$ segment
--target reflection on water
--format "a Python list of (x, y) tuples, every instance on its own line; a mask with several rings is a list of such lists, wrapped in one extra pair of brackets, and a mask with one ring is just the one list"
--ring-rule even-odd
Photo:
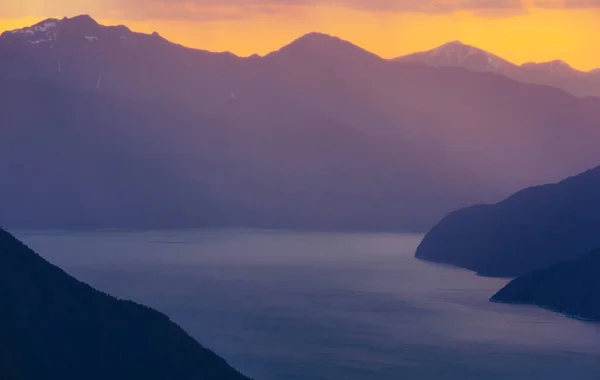
[(48, 259), (83, 280), (114, 295), (144, 303), (165, 312), (201, 342), (226, 358), (231, 364), (259, 380), (307, 380), (490, 379), (600, 379), (600, 325), (577, 321), (534, 307), (493, 304), (486, 300), (508, 280), (482, 278), (466, 271), (416, 261), (412, 255), (422, 236), (395, 234), (285, 233), (281, 232), (236, 230), (209, 231), (100, 232), (96, 233), (16, 232), (17, 236)]

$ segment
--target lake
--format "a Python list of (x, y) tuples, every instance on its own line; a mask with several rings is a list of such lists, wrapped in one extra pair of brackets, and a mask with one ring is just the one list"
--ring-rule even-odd
[(257, 380), (301, 380), (496, 379), (551, 379), (580, 380), (600, 378), (600, 325), (574, 320), (536, 307), (495, 304), (487, 300), (509, 280), (482, 278), (464, 270), (422, 262), (412, 257), (422, 236), (402, 234), (297, 233), (256, 230), (188, 230), (181, 231), (67, 233), (56, 231), (11, 231), (47, 259), (83, 281), (121, 298), (130, 299), (153, 307), (167, 314), (200, 342), (224, 357), (235, 367)]

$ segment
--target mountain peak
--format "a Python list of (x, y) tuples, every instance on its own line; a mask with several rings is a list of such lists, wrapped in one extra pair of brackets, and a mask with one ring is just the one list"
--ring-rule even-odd
[(560, 67), (572, 67), (569, 64), (564, 61), (560, 60), (552, 60), (554, 61), (550, 61), (549, 64)]
[(328, 34), (320, 32), (309, 32), (299, 38), (299, 39), (306, 38), (326, 38), (324, 39), (331, 38), (336, 38)]
[(520, 66), (527, 69), (536, 69), (550, 71), (566, 72), (577, 71), (564, 61), (560, 60), (553, 60), (551, 61), (538, 63), (532, 62), (525, 63)]
[(69, 18), (66, 17), (62, 19), (62, 22), (68, 23), (75, 24), (79, 26), (92, 27), (96, 27), (100, 25), (97, 21), (90, 16), (86, 14), (82, 14), (84, 15), (80, 15)]
[(87, 14), (82, 14), (80, 15), (75, 16), (68, 18), (70, 17), (64, 17), (63, 20), (68, 20), (78, 22), (87, 22), (97, 24), (96, 20), (94, 18)]
[(51, 18), (42, 21), (30, 26), (3, 33), (2, 36), (15, 42), (33, 45), (52, 47), (58, 40), (73, 38), (77, 40), (93, 42), (109, 35), (111, 39), (117, 38), (124, 38), (130, 34), (131, 30), (125, 26), (121, 25), (115, 26), (105, 26), (100, 24), (89, 15), (80, 15), (71, 18), (65, 17), (61, 19)]
[(472, 71), (489, 72), (503, 73), (513, 69), (514, 65), (507, 61), (493, 54), (479, 48), (465, 44), (461, 41), (455, 40), (446, 43), (431, 50), (412, 54), (394, 59), (397, 61), (419, 62), (436, 67), (460, 67), (468, 69)]
[(300, 37), (293, 41), (290, 45), (301, 43), (304, 44), (312, 44), (319, 43), (321, 44), (326, 43), (341, 42), (342, 40), (338, 38), (324, 33), (316, 32), (312, 32), (304, 35)]
[(37, 33), (47, 33), (54, 30), (59, 29), (62, 24), (73, 24), (78, 26), (93, 27), (100, 26), (90, 15), (81, 15), (70, 18), (65, 17), (61, 19), (53, 18), (49, 18), (39, 22), (31, 26), (7, 32), (14, 35), (33, 35)]
[(477, 54), (490, 54), (485, 51), (457, 40), (451, 41), (429, 51), (433, 54), (441, 52), (451, 52), (449, 53), (456, 52), (461, 52), (468, 55)]
[(361, 57), (377, 57), (377, 56), (341, 38), (318, 32), (311, 32), (300, 37), (289, 44), (274, 52), (266, 56), (269, 57), (284, 55), (293, 55), (294, 57), (314, 55), (325, 56), (338, 60), (361, 59)]
[(23, 38), (32, 44), (38, 44), (44, 42), (55, 40), (62, 21), (54, 18), (50, 18), (32, 25), (32, 26), (5, 32), (2, 35), (2, 37), (8, 36), (16, 38)]
[[(29, 28), (40, 29), (49, 27), (53, 27), (55, 26), (61, 22), (61, 20), (54, 18), (48, 18), (33, 25)], [(26, 29), (28, 28), (24, 28), (22, 29)]]
[(441, 47), (472, 47), (466, 44), (465, 44), (458, 40), (453, 40), (455, 41), (450, 41), (440, 46)]
[(33, 25), (29, 27), (25, 27), (20, 29), (16, 29), (8, 32), (5, 32), (15, 35), (21, 34), (28, 35), (33, 34), (36, 32), (45, 32), (57, 28), (61, 21), (57, 19), (53, 18), (48, 19), (44, 20)]
[(480, 54), (487, 54), (483, 50), (467, 45), (466, 45), (459, 41), (451, 41), (440, 46), (430, 51), (430, 57), (443, 56), (447, 59), (449, 64), (456, 65), (461, 63), (471, 55)]

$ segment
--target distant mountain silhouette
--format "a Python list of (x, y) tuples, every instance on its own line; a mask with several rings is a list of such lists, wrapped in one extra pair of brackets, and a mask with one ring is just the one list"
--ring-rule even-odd
[[(216, 226), (246, 226), (331, 229), (423, 229), (453, 206), (466, 205), (472, 199), (482, 199), (489, 190), (474, 176), (451, 165), (443, 152), (425, 144), (409, 143), (396, 137), (369, 135), (336, 123), (275, 128), (238, 126), (212, 119), (200, 113), (166, 103), (126, 100), (100, 94), (76, 91), (53, 84), (0, 81), (0, 109), (4, 122), (0, 135), (0, 175), (8, 179), (2, 182), (0, 196), (11, 201), (0, 202), (0, 219), (4, 224), (22, 228), (170, 228)], [(438, 197), (438, 191), (444, 191), (444, 198)]]
[[(6, 181), (0, 187), (6, 199), (23, 199), (22, 205), (0, 204), (4, 225), (50, 227), (55, 226), (150, 227), (223, 225), (326, 229), (427, 229), (450, 210), (475, 203), (494, 201), (524, 186), (554, 181), (599, 164), (600, 99), (578, 99), (556, 89), (517, 83), (501, 76), (452, 68), (436, 68), (414, 63), (392, 63), (341, 39), (313, 32), (266, 56), (245, 58), (184, 48), (158, 36), (135, 33), (123, 26), (104, 27), (86, 15), (70, 19), (48, 20), (32, 27), (4, 33), (0, 38), (0, 106), (6, 126), (0, 145)], [(47, 144), (30, 136), (43, 136), (53, 143)]]
[(117, 300), (78, 281), (40, 257), (5, 231), (0, 229), (0, 352), (0, 378), (7, 380), (72, 379), (112, 379), (119, 380), (142, 379), (174, 379), (189, 380), (204, 379), (243, 380), (248, 379), (232, 368), (222, 359), (196, 342), (165, 316), (149, 308), (127, 301)]
[(466, 208), (452, 213), (444, 219), (427, 234), (415, 253), (417, 257), (425, 260), (451, 264), (466, 268), (487, 276), (514, 277), (564, 261), (578, 259), (595, 247), (600, 245), (600, 168), (599, 167), (558, 183), (530, 188), (517, 193), (505, 200), (493, 205), (482, 205)]
[(513, 71), (518, 70), (518, 66), (495, 55), (478, 48), (464, 44), (459, 41), (452, 41), (429, 51), (419, 52), (396, 58), (395, 60), (401, 62), (415, 62), (424, 63), (436, 67), (460, 67), (479, 72), (489, 72), (507, 75), (511, 75)]
[(400, 62), (418, 62), (437, 67), (459, 67), (478, 72), (490, 72), (500, 74), (524, 83), (547, 85), (562, 89), (580, 97), (589, 96), (600, 97), (600, 76), (596, 71), (584, 72), (574, 69), (565, 62), (558, 60), (540, 63), (526, 63), (519, 66), (481, 49), (454, 41), (428, 51), (415, 53), (394, 59)]
[(600, 302), (598, 302), (597, 291), (600, 287), (600, 250), (596, 249), (580, 259), (556, 264), (548, 268), (539, 270), (515, 279), (490, 299), (495, 302), (536, 305), (554, 310), (576, 318), (588, 320), (600, 321)]

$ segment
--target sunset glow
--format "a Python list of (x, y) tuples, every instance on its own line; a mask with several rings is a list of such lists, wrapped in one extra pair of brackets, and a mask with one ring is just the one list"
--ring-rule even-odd
[(7, 0), (10, 4), (0, 4), (0, 30), (9, 30), (34, 23), (44, 18), (70, 16), (87, 12), (103, 24), (125, 24), (134, 30), (144, 32), (156, 31), (166, 38), (187, 46), (215, 51), (230, 51), (239, 55), (264, 54), (276, 49), (307, 32), (317, 31), (339, 36), (386, 58), (429, 49), (451, 40), (457, 40), (485, 49), (516, 63), (562, 59), (582, 71), (600, 67), (600, 51), (596, 47), (600, 45), (600, 3), (587, 2), (543, 3), (528, 1), (519, 8), (505, 1), (485, 1), (486, 7), (498, 4), (497, 8), (475, 7), (460, 9), (460, 2), (452, 2), (455, 7), (448, 11), (424, 7), (398, 5), (405, 3), (418, 3), (418, 1), (375, 1), (361, 7), (361, 1), (337, 1), (338, 6), (326, 5), (326, 1), (281, 1), (271, 0), (264, 4), (250, 0), (228, 0), (217, 6), (211, 1), (190, 1), (168, 2), (161, 0), (142, 0), (97, 2), (87, 1), (64, 1), (58, 6), (38, 1)]

